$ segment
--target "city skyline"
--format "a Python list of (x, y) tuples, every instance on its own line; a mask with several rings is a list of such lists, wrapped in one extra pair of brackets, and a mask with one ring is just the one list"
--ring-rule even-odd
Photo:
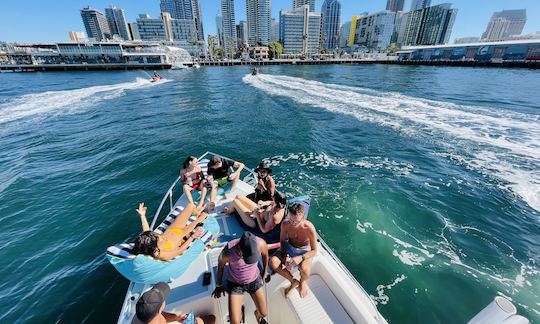
[[(65, 0), (57, 1), (58, 6), (52, 7), (41, 2), (30, 0), (35, 13), (27, 11), (28, 1), (24, 9), (22, 3), (9, 2), (4, 4), (5, 10), (0, 11), (0, 41), (27, 43), (48, 43), (68, 40), (68, 31), (85, 31), (80, 15), (80, 10), (88, 5), (104, 13), (104, 9), (111, 5), (111, 1), (99, 0), (93, 0), (82, 3), (77, 3)], [(478, 0), (473, 4), (465, 0), (445, 1), (433, 0), (431, 5), (450, 3), (459, 10), (450, 40), (457, 38), (473, 36), (481, 37), (494, 12), (506, 9), (526, 9), (528, 19), (522, 34), (534, 33), (540, 30), (540, 2), (533, 0), (514, 0), (510, 6), (506, 0)], [(131, 23), (135, 21), (139, 14), (147, 13), (154, 17), (159, 17), (160, 9), (160, 0), (154, 0), (141, 3), (136, 3), (126, 0), (120, 0), (112, 3), (116, 7), (124, 9), (127, 21)], [(351, 0), (341, 0), (342, 7), (341, 18), (341, 24), (346, 23), (353, 16), (364, 12), (374, 13), (385, 10), (387, 0), (380, 0), (361, 3)], [(215, 16), (221, 12), (221, 0), (201, 2), (203, 22), (205, 37), (216, 34)], [(292, 9), (293, 0), (272, 0), (271, 5), (272, 18), (279, 18), (279, 10), (284, 9)], [(246, 0), (235, 0), (236, 24), (241, 20), (246, 20)], [(316, 12), (320, 13), (324, 0), (316, 0)], [(408, 11), (413, 0), (405, 0), (404, 10)], [(17, 26), (20, 28), (8, 28), (4, 26)]]

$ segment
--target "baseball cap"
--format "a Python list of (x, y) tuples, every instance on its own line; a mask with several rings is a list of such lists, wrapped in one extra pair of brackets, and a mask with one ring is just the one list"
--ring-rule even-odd
[(166, 283), (160, 282), (147, 291), (141, 296), (136, 305), (136, 318), (143, 322), (148, 322), (158, 315), (160, 309), (162, 305), (168, 297), (170, 291), (170, 287)]
[(240, 239), (239, 244), (240, 248), (242, 252), (242, 256), (246, 264), (253, 264), (258, 262), (259, 257), (259, 253), (257, 239), (255, 235), (246, 230)]

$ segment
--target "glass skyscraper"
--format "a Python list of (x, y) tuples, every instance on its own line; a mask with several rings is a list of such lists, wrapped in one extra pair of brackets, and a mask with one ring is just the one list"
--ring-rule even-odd
[(340, 18), (341, 8), (341, 4), (339, 0), (325, 0), (321, 10), (323, 22), (322, 25), (322, 34), (323, 48), (331, 50), (339, 47)]
[(105, 15), (107, 19), (112, 35), (117, 35), (125, 40), (130, 40), (129, 29), (125, 17), (123, 9), (113, 6), (109, 7), (105, 9)]
[(450, 4), (446, 3), (430, 7), (405, 13), (402, 18), (398, 38), (398, 43), (405, 46), (426, 45), (436, 45), (448, 43), (457, 13), (457, 9), (452, 9)]
[(387, 10), (395, 12), (399, 11), (403, 11), (404, 5), (404, 0), (387, 0), (387, 4), (386, 9)]
[(86, 32), (89, 38), (93, 38), (98, 41), (106, 39), (110, 39), (112, 37), (109, 25), (106, 18), (102, 13), (95, 9), (88, 7), (81, 9), (81, 17), (86, 30)]
[(518, 10), (504, 10), (499, 12), (495, 12), (492, 17), (485, 31), (482, 35), (482, 39), (489, 40), (502, 40), (507, 38), (512, 35), (518, 35), (522, 33), (525, 24), (527, 19), (525, 9), (520, 9)]
[(200, 0), (160, 0), (160, 6), (161, 12), (168, 12), (173, 19), (191, 19), (195, 21), (198, 41), (204, 40), (204, 35), (202, 19), (202, 13), (201, 9)]
[(430, 6), (431, 4), (431, 0), (413, 0), (411, 4), (411, 11), (422, 9)]
[(305, 5), (309, 5), (309, 11), (311, 12), (315, 12), (316, 3), (315, 0), (293, 0), (293, 9), (299, 8)]
[(319, 53), (320, 47), (321, 19), (321, 15), (315, 13), (309, 12), (309, 6), (306, 5), (291, 11), (287, 10), (280, 10), (280, 38), (284, 47), (284, 54), (314, 54)]
[(237, 47), (237, 36), (234, 5), (234, 0), (221, 0), (221, 5), (222, 21), (224, 49), (225, 54), (229, 56), (235, 54)]
[(270, 6), (270, 0), (246, 0), (246, 11), (248, 31), (248, 42), (250, 46), (257, 46), (262, 45), (267, 46), (269, 42), (270, 34), (271, 15)]

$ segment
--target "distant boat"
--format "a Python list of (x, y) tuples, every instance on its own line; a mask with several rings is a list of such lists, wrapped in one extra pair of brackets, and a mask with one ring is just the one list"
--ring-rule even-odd
[(201, 67), (201, 65), (197, 63), (196, 63), (192, 66), (197, 69)]

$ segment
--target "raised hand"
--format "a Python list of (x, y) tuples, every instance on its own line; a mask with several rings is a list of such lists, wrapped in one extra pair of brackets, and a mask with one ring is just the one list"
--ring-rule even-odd
[(136, 209), (137, 212), (140, 216), (145, 217), (146, 215), (147, 208), (148, 207), (144, 206), (144, 202), (141, 202), (139, 205), (138, 209)]

